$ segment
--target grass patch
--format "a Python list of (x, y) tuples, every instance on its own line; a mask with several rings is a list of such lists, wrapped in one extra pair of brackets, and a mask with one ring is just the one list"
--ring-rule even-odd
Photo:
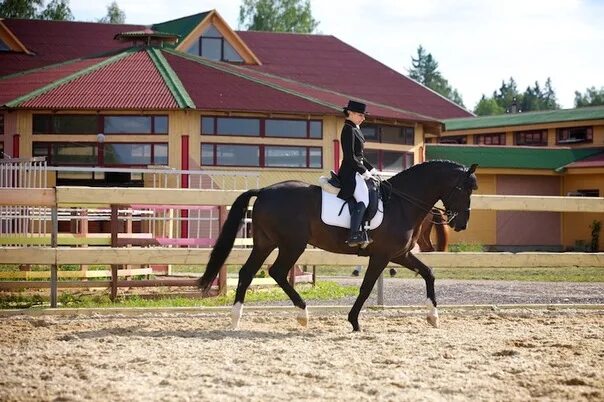
[[(127, 307), (194, 307), (231, 306), (234, 300), (235, 290), (229, 290), (227, 295), (203, 299), (183, 296), (170, 296), (169, 294), (151, 299), (138, 295), (125, 295), (112, 302), (107, 294), (96, 294), (69, 292), (63, 291), (59, 293), (59, 302), (61, 307), (80, 308)], [(345, 286), (329, 281), (318, 281), (315, 287), (309, 284), (300, 284), (296, 287), (301, 296), (307, 301), (318, 300), (329, 300), (358, 295), (358, 286)], [(48, 298), (39, 295), (9, 294), (0, 296), (0, 308), (27, 308), (48, 305)], [(250, 288), (246, 295), (246, 303), (255, 302), (269, 302), (289, 300), (283, 290), (275, 287), (269, 288)]]

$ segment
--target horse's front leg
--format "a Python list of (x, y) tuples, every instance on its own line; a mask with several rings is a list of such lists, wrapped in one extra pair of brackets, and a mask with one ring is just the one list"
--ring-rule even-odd
[(360, 327), (358, 321), (358, 317), (363, 305), (369, 296), (377, 280), (387, 265), (389, 261), (388, 257), (372, 256), (369, 261), (369, 264), (360, 289), (359, 295), (348, 315), (348, 320), (352, 325), (354, 331), (360, 331)]
[(420, 274), (425, 281), (427, 294), (427, 304), (429, 311), (428, 310), (427, 320), (432, 326), (437, 327), (439, 326), (439, 321), (434, 286), (435, 278), (431, 268), (423, 263), (419, 259), (409, 252), (404, 255), (396, 257), (392, 261)]

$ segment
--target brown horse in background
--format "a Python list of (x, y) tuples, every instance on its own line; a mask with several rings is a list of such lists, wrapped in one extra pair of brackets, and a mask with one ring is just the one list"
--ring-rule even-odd
[[(432, 209), (430, 213), (427, 214), (421, 224), (417, 241), (419, 247), (421, 252), (425, 252), (440, 251), (440, 252), (447, 251), (448, 247), (449, 227), (446, 223), (447, 219), (442, 211), (437, 209)], [(436, 246), (433, 245), (431, 238), (432, 229), (434, 229), (436, 236)]]

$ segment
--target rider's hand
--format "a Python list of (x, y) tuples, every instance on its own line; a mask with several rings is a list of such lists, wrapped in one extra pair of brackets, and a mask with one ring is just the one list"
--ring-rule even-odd
[(372, 174), (370, 172), (366, 170), (362, 175), (363, 179), (368, 180), (373, 178)]
[(376, 168), (372, 168), (369, 172), (371, 175), (376, 176), (379, 174), (378, 170)]

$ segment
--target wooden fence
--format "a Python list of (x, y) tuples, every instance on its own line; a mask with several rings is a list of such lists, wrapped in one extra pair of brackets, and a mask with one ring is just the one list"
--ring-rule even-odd
[[(111, 293), (114, 298), (119, 286), (195, 286), (195, 279), (119, 280), (118, 266), (132, 264), (202, 264), (208, 261), (210, 249), (139, 247), (117, 248), (119, 236), (116, 226), (112, 224), (111, 247), (97, 247), (75, 248), (58, 246), (57, 208), (62, 207), (111, 207), (113, 220), (117, 220), (117, 210), (120, 205), (143, 204), (176, 205), (230, 205), (242, 191), (222, 190), (118, 188), (57, 187), (41, 189), (0, 189), (0, 205), (12, 205), (46, 207), (51, 208), (52, 214), (51, 247), (0, 247), (0, 264), (42, 264), (51, 266), (50, 281), (0, 282), (0, 286), (51, 287), (51, 306), (56, 306), (58, 287), (83, 287), (83, 281), (58, 281), (58, 266), (65, 264), (110, 264), (112, 268), (110, 281), (94, 281), (94, 285), (111, 287)], [(428, 265), (439, 267), (456, 267), (591, 266), (604, 267), (604, 253), (421, 253), (420, 258)], [(472, 195), (472, 209), (497, 210), (567, 212), (604, 212), (604, 198)], [(308, 249), (299, 259), (298, 264), (318, 266), (325, 265), (366, 265), (366, 257), (328, 253), (322, 250)], [(228, 264), (242, 264), (249, 254), (249, 249), (234, 249), (228, 260)], [(219, 276), (219, 291), (226, 289), (226, 272), (224, 268)], [(267, 265), (274, 261), (276, 252), (267, 259)]]

